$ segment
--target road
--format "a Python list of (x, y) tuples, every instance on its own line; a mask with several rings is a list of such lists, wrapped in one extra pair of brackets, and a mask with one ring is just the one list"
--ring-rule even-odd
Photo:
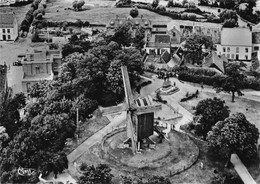
[(234, 168), (244, 183), (245, 184), (256, 184), (256, 183), (250, 174), (247, 169), (244, 165), (239, 158), (237, 154), (232, 154), (230, 160), (231, 162), (234, 166)]

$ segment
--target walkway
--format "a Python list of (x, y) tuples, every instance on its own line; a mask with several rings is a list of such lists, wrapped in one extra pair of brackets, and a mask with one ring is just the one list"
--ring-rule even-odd
[[(181, 82), (176, 79), (171, 78), (170, 81), (171, 79), (172, 85), (175, 81), (176, 87), (177, 85), (180, 89), (181, 90), (171, 95), (161, 95), (162, 99), (167, 100), (168, 103), (175, 109), (180, 113), (184, 116), (183, 117), (177, 120), (177, 124), (175, 124), (175, 129), (178, 131), (180, 131), (180, 126), (188, 123), (192, 121), (193, 117), (193, 115), (179, 104), (180, 99), (185, 95), (185, 92), (183, 90), (183, 86), (184, 86)], [(142, 88), (140, 92), (140, 97), (142, 97), (150, 94), (157, 90), (158, 88), (162, 86), (164, 80), (156, 78), (153, 82), (153, 83), (149, 85)], [(188, 91), (193, 91), (191, 90), (190, 90)]]
[(239, 158), (237, 154), (232, 154), (230, 160), (231, 162), (234, 166), (234, 168), (244, 183), (245, 184), (256, 184), (256, 183), (250, 174), (247, 169), (244, 165)]
[(123, 122), (126, 117), (126, 113), (124, 112), (123, 112), (119, 115), (117, 115), (113, 117), (108, 117), (111, 121), (111, 123), (106, 126), (90, 137), (86, 140), (73, 151), (67, 156), (69, 163), (73, 163), (78, 158), (82, 155), (91, 147), (98, 142), (101, 142), (102, 138), (109, 132), (110, 132), (117, 127)]

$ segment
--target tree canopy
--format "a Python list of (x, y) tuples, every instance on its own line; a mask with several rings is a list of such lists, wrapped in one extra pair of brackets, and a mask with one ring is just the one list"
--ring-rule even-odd
[(185, 55), (186, 61), (191, 63), (193, 64), (198, 63), (196, 64), (201, 64), (203, 57), (204, 59), (205, 53), (203, 52), (203, 48), (211, 50), (213, 49), (213, 42), (211, 37), (203, 35), (195, 34), (192, 35), (192, 36), (187, 39), (184, 46), (185, 50)]
[(255, 125), (250, 123), (246, 118), (244, 114), (240, 113), (236, 113), (231, 116), (223, 121), (219, 121), (212, 129), (208, 134), (207, 139), (209, 145), (213, 150), (216, 154), (225, 159), (229, 159), (231, 154), (235, 153), (242, 159), (250, 159), (254, 158), (257, 154), (257, 143), (259, 136), (259, 132)]
[(238, 96), (242, 96), (243, 94), (241, 90), (242, 89), (243, 89), (244, 82), (246, 78), (246, 76), (244, 73), (244, 67), (246, 67), (246, 65), (242, 62), (228, 62), (225, 69), (225, 73), (226, 77), (222, 78), (221, 82), (217, 83), (216, 83), (213, 85), (217, 92), (223, 91), (227, 93), (232, 93), (232, 102), (234, 102), (235, 94), (236, 91), (238, 95)]
[(75, 11), (81, 10), (85, 3), (85, 1), (83, 0), (78, 0), (80, 1), (75, 0), (72, 4), (72, 8), (73, 7)]
[(228, 27), (232, 28), (233, 27), (237, 27), (238, 25), (238, 16), (236, 12), (237, 11), (229, 10), (225, 9), (227, 10), (222, 11), (219, 15), (220, 18), (223, 23), (224, 21), (223, 27)]
[(218, 121), (222, 121), (228, 117), (229, 117), (229, 113), (230, 111), (228, 107), (228, 106), (225, 105), (225, 101), (222, 100), (215, 97), (212, 99), (210, 98), (202, 100), (197, 104), (195, 114), (196, 115), (198, 120), (197, 120), (196, 124), (197, 124), (195, 129), (197, 135), (202, 135), (205, 140), (207, 135), (207, 134)]
[[(3, 132), (1, 149), (0, 168), (1, 183), (20, 183), (37, 182), (38, 178), (34, 176), (28, 177), (22, 177), (18, 175), (17, 170), (20, 166), (26, 168), (32, 168), (42, 173), (44, 176), (51, 172), (58, 174), (68, 167), (68, 161), (63, 149), (67, 138), (73, 138), (77, 127), (76, 122), (76, 118), (77, 110), (79, 113), (79, 120), (86, 122), (90, 114), (100, 105), (104, 106), (109, 105), (113, 105), (122, 101), (124, 96), (123, 85), (120, 66), (125, 64), (128, 68), (129, 76), (132, 87), (134, 88), (139, 79), (139, 75), (143, 73), (143, 67), (142, 57), (139, 50), (135, 48), (124, 49), (116, 42), (106, 39), (106, 35), (100, 35), (97, 39), (90, 43), (80, 39), (74, 34), (69, 43), (63, 49), (63, 63), (59, 74), (53, 81), (41, 81), (32, 86), (29, 92), (29, 97), (35, 98), (25, 105), (25, 96), (22, 94), (18, 94), (3, 104), (3, 108), (0, 106), (0, 126), (5, 126), (8, 137), (5, 137), (5, 132)], [(21, 121), (20, 119), (19, 110), (24, 108), (25, 116)], [(101, 166), (94, 169), (102, 169)], [(75, 52), (78, 48), (80, 52)]]
[(103, 164), (99, 164), (97, 167), (93, 166), (88, 166), (85, 168), (83, 173), (79, 178), (78, 184), (101, 184), (105, 183), (107, 184), (111, 184), (112, 182), (113, 175), (111, 174), (111, 170), (107, 165)]

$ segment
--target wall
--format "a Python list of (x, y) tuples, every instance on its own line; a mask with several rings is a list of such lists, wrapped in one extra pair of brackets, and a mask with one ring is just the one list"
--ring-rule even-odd
[[(246, 46), (223, 46), (219, 44), (217, 46), (217, 53), (218, 55), (222, 55), (222, 54), (226, 56), (228, 59), (232, 59), (236, 60), (237, 58), (236, 54), (237, 56), (238, 54), (238, 60), (245, 60), (250, 61), (251, 59), (252, 47), (250, 46), (244, 47)], [(246, 47), (248, 50), (248, 52), (246, 52)], [(239, 48), (238, 52), (237, 53), (237, 48)], [(223, 48), (225, 48), (225, 53), (223, 49)], [(246, 57), (247, 54), (247, 59)], [(229, 51), (228, 49), (229, 47)], [(232, 57), (233, 56), (235, 57)]]

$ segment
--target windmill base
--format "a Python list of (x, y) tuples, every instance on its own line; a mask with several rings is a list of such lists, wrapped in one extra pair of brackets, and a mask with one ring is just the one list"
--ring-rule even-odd
[[(180, 172), (180, 169), (187, 168), (193, 164), (196, 161), (199, 154), (199, 150), (195, 143), (186, 135), (178, 132), (170, 132), (168, 136), (169, 141), (163, 139), (161, 145), (159, 136), (155, 135), (151, 136), (150, 139), (144, 139), (142, 144), (140, 146), (141, 154), (133, 154), (132, 149), (127, 146), (124, 146), (124, 142), (128, 143), (132, 139), (128, 139), (126, 131), (123, 130), (115, 132), (106, 138), (100, 147), (102, 148), (100, 153), (98, 155), (115, 169), (120, 173), (120, 171), (124, 172), (133, 173), (143, 178), (147, 176), (155, 175), (162, 176), (166, 176), (173, 175)], [(156, 144), (151, 144), (152, 140)], [(185, 144), (185, 148), (181, 145)], [(96, 148), (94, 152), (96, 155)]]

